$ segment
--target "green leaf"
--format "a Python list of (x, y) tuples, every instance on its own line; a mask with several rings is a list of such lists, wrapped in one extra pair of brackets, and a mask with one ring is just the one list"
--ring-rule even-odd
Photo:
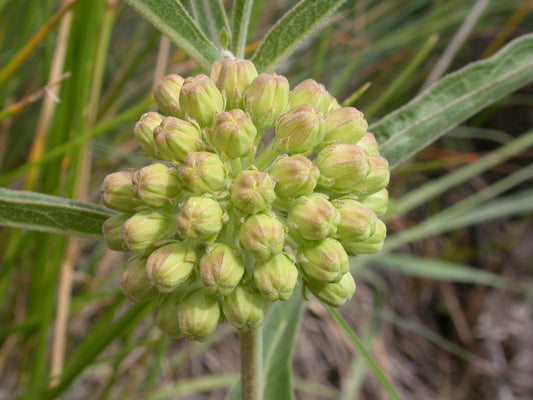
[(11, 190), (0, 187), (0, 225), (45, 232), (84, 237), (98, 240), (102, 240), (102, 225), (105, 220), (114, 215), (114, 211), (99, 206), (58, 197), (32, 192)]
[(238, 58), (244, 58), (244, 53), (252, 9), (254, 1), (252, 0), (235, 0), (233, 8), (232, 27), (233, 25), (232, 50), (234, 55)]
[(231, 33), (228, 20), (223, 4), (220, 0), (194, 0), (190, 2), (195, 20), (197, 21), (202, 31), (206, 33), (213, 43), (220, 45), (220, 36), (223, 29), (225, 29), (228, 35)]
[(460, 70), (445, 77), (409, 103), (380, 120), (368, 129), (378, 138), (383, 156), (387, 158), (391, 167), (396, 166), (474, 114), (508, 94), (533, 81), (533, 33), (514, 40), (489, 59), (473, 63)]
[(209, 70), (211, 64), (221, 58), (217, 49), (213, 43), (209, 40), (192, 19), (180, 2), (176, 0), (125, 0), (131, 6), (157, 29), (168, 37), (174, 43), (183, 50), (205, 70)]
[(254, 54), (252, 60), (256, 66), (259, 72), (272, 71), (293, 53), (299, 45), (310, 35), (316, 31), (325, 23), (328, 18), (345, 0), (302, 0), (281, 18), (278, 23), (271, 28)]

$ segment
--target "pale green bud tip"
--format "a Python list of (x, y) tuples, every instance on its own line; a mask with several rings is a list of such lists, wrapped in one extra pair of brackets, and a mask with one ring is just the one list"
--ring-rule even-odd
[(131, 251), (141, 253), (152, 249), (155, 244), (168, 239), (174, 234), (175, 230), (169, 215), (158, 211), (148, 210), (142, 210), (128, 219), (122, 227), (121, 234), (127, 248)]
[(215, 296), (210, 294), (203, 289), (199, 289), (190, 293), (181, 300), (178, 309), (178, 314), (179, 328), (187, 340), (203, 341), (216, 330), (221, 318), (221, 314), (219, 302)]
[(181, 208), (177, 216), (176, 221), (178, 232), (183, 239), (202, 240), (210, 241), (214, 240), (222, 228), (224, 221), (224, 213), (218, 202), (208, 197), (198, 197), (194, 196), (189, 198)]
[(324, 124), (323, 114), (319, 110), (307, 105), (302, 105), (292, 109), (286, 114), (280, 117), (277, 122), (275, 135), (282, 148), (291, 153), (309, 153), (313, 147), (320, 143), (323, 139), (325, 132), (323, 128)]
[(264, 130), (273, 127), (279, 116), (287, 110), (289, 98), (289, 82), (285, 77), (274, 73), (261, 73), (250, 84), (244, 94), (244, 107), (251, 117), (256, 127), (260, 130)]
[(381, 156), (369, 155), (368, 160), (369, 172), (363, 182), (353, 187), (353, 192), (362, 195), (369, 195), (378, 192), (383, 189), (389, 184), (390, 174), (387, 160)]
[(154, 112), (149, 112), (142, 115), (139, 121), (137, 122), (133, 131), (136, 138), (138, 142), (141, 147), (147, 154), (153, 158), (157, 158), (155, 151), (155, 145), (153, 136), (154, 134), (154, 130), (163, 120), (164, 116), (158, 113)]
[(363, 181), (366, 177), (369, 171), (368, 158), (368, 154), (358, 146), (347, 144), (330, 145), (320, 152), (315, 160), (315, 165), (319, 168), (321, 175), (319, 183), (324, 186), (340, 192), (351, 192), (353, 187)]
[(189, 154), (185, 159), (183, 163), (179, 168), (179, 176), (189, 190), (196, 194), (200, 194), (217, 191), (223, 187), (225, 179), (225, 168), (221, 159), (215, 154), (207, 152), (195, 152)]
[(224, 154), (231, 159), (243, 157), (251, 153), (253, 149), (253, 145), (257, 130), (248, 114), (239, 109), (234, 109), (217, 116), (213, 130), (208, 131), (211, 142), (218, 152)]
[(361, 198), (361, 203), (366, 207), (370, 209), (375, 212), (377, 216), (382, 216), (387, 212), (389, 197), (387, 189), (383, 189), (375, 193)]
[(333, 283), (327, 283), (309, 279), (307, 283), (307, 286), (314, 295), (321, 301), (334, 307), (340, 307), (350, 300), (355, 292), (356, 288), (355, 281), (350, 273), (345, 273), (339, 282)]
[(182, 115), (179, 102), (180, 92), (184, 82), (184, 79), (180, 76), (176, 74), (170, 74), (164, 78), (154, 90), (154, 97), (160, 109), (163, 114), (177, 117), (181, 117)]
[(231, 294), (223, 299), (222, 305), (224, 315), (231, 325), (241, 331), (245, 331), (257, 328), (262, 325), (264, 318), (264, 312), (265, 304), (264, 300), (260, 294), (254, 291), (251, 291), (239, 285)]
[(199, 76), (186, 78), (181, 89), (180, 98), (180, 106), (183, 113), (196, 121), (200, 126), (205, 127), (211, 126), (217, 113), (223, 112), (225, 107), (225, 100), (213, 81), (205, 75), (197, 75)]
[(289, 100), (291, 107), (296, 107), (302, 105), (308, 105), (320, 111), (325, 115), (330, 109), (332, 96), (329, 94), (324, 86), (311, 79), (306, 79), (300, 83), (291, 91)]
[(367, 122), (364, 118), (363, 113), (352, 107), (347, 107), (332, 111), (326, 116), (325, 123), (325, 133), (324, 142), (328, 144), (338, 143), (347, 144), (357, 144), (365, 133), (368, 126)]
[(298, 260), (299, 264), (307, 276), (323, 282), (338, 282), (349, 269), (349, 263), (348, 256), (342, 244), (331, 237), (321, 241), (315, 242), (311, 245), (300, 248), (298, 252)]
[(110, 208), (121, 212), (130, 213), (134, 211), (138, 204), (131, 191), (132, 185), (132, 177), (133, 173), (129, 171), (120, 171), (107, 175), (104, 179), (101, 189), (103, 204)]
[(286, 254), (281, 253), (265, 261), (258, 261), (255, 265), (253, 275), (255, 285), (265, 299), (271, 301), (285, 300), (291, 297), (297, 282), (298, 270), (292, 260)]
[(145, 271), (146, 257), (137, 256), (130, 260), (121, 278), (121, 291), (133, 302), (143, 302), (155, 297), (157, 295), (157, 291), (150, 285), (149, 285)]
[(346, 251), (351, 255), (366, 254), (372, 254), (378, 252), (383, 246), (384, 240), (386, 236), (386, 225), (382, 221), (378, 219), (375, 224), (375, 228), (374, 233), (369, 236), (365, 241), (360, 242), (346, 243), (345, 246)]
[(257, 76), (257, 71), (253, 63), (247, 60), (229, 59), (225, 59), (216, 62), (212, 65), (210, 75), (211, 79), (215, 82), (217, 87), (224, 92), (227, 100), (227, 108), (232, 109), (243, 108), (243, 94), (250, 84)]
[(137, 170), (132, 177), (132, 192), (139, 201), (154, 207), (162, 207), (169, 204), (170, 200), (179, 194), (181, 188), (180, 183), (176, 169), (161, 163), (155, 163)]
[(268, 174), (252, 169), (239, 172), (231, 188), (231, 200), (235, 207), (247, 214), (255, 214), (265, 210), (269, 207), (275, 199), (274, 183)]
[(326, 196), (321, 194), (312, 194), (310, 195), (301, 197), (294, 201), (291, 206), (287, 217), (290, 228), (296, 230), (304, 239), (311, 240), (321, 240), (333, 235), (337, 232), (337, 226), (340, 221), (340, 214), (336, 208), (328, 201)]
[(357, 143), (357, 145), (363, 149), (368, 153), (372, 155), (379, 155), (379, 146), (375, 137), (372, 133), (368, 132), (366, 132), (361, 139)]
[(106, 220), (103, 224), (102, 228), (105, 240), (108, 248), (112, 250), (124, 252), (128, 251), (121, 234), (122, 227), (126, 221), (130, 218), (130, 215), (122, 214), (118, 214)]
[(240, 230), (239, 239), (244, 249), (253, 255), (258, 259), (267, 259), (280, 253), (283, 249), (285, 238), (285, 229), (282, 223), (276, 218), (270, 215), (264, 214), (257, 214), (247, 218)]
[(282, 155), (274, 161), (269, 172), (272, 178), (275, 182), (275, 192), (280, 198), (289, 199), (307, 195), (313, 192), (317, 184), (320, 173), (317, 167), (313, 165), (311, 161), (306, 157), (302, 155), (298, 155), (290, 156)]
[(232, 248), (224, 244), (215, 244), (207, 249), (205, 255), (201, 258), (200, 265), (200, 272), (202, 281), (205, 289), (209, 292), (225, 296), (229, 295), (237, 285), (241, 279), (245, 271), (245, 267), (241, 258), (237, 256)]
[(205, 145), (202, 141), (202, 132), (197, 124), (186, 121), (173, 117), (166, 117), (159, 126), (155, 128), (153, 134), (156, 147), (156, 152), (159, 157), (168, 161), (183, 162), (188, 153), (199, 151), (204, 149)]
[(186, 284), (191, 276), (196, 262), (196, 255), (193, 249), (182, 243), (169, 243), (159, 248), (151, 253), (146, 264), (146, 274), (150, 284), (154, 287), (161, 293), (168, 293)]
[(183, 296), (181, 293), (172, 293), (162, 298), (157, 311), (156, 324), (158, 328), (173, 338), (179, 338), (184, 336), (179, 328), (178, 314), (179, 304)]
[(334, 205), (341, 214), (340, 222), (337, 228), (337, 233), (342, 243), (351, 242), (364, 241), (372, 234), (377, 218), (376, 214), (371, 210), (367, 208), (357, 200), (349, 198), (332, 201)]

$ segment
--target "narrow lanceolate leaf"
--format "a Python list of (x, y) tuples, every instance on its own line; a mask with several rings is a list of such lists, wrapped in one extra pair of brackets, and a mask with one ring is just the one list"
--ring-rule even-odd
[(279, 22), (268, 32), (261, 44), (254, 54), (252, 60), (255, 64), (259, 72), (272, 71), (294, 52), (299, 45), (310, 35), (318, 30), (326, 21), (329, 17), (345, 0), (302, 0), (281, 18)]
[(406, 105), (386, 116), (368, 129), (375, 134), (381, 144), (381, 151), (393, 168), (471, 116), (508, 94), (533, 81), (533, 33), (514, 40), (489, 59), (473, 63), (460, 70), (445, 77)]
[(232, 40), (232, 51), (237, 58), (244, 58), (244, 53), (252, 8), (254, 1), (252, 0), (235, 0), (233, 8), (232, 27), (233, 27)]
[(229, 36), (230, 32), (229, 22), (223, 5), (221, 0), (194, 0), (190, 2), (194, 17), (203, 32), (206, 33), (213, 43), (220, 45), (220, 36), (223, 28)]
[(32, 230), (45, 232), (84, 237), (95, 239), (102, 239), (102, 223), (116, 212), (99, 206), (34, 192), (20, 191), (0, 188), (0, 226), (5, 226)]
[(184, 51), (193, 59), (205, 70), (209, 70), (210, 65), (221, 57), (217, 49), (214, 45), (203, 33), (192, 19), (180, 2), (176, 0), (125, 0), (131, 6), (157, 29), (164, 34), (173, 42)]

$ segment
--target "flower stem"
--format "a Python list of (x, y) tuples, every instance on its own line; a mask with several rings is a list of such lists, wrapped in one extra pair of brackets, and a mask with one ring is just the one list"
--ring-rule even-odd
[(272, 141), (257, 158), (255, 162), (255, 165), (259, 171), (263, 170), (279, 153), (280, 149), (279, 142), (274, 138)]
[(240, 333), (241, 370), (241, 382), (242, 400), (263, 400), (262, 355), (262, 330), (258, 328), (252, 330)]

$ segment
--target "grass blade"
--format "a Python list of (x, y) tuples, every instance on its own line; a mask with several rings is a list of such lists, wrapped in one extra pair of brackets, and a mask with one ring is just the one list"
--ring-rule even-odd
[(220, 37), (222, 30), (225, 30), (229, 36), (231, 31), (229, 25), (229, 23), (224, 6), (220, 0), (194, 0), (190, 2), (195, 20), (197, 21), (202, 31), (206, 33), (212, 42), (220, 46)]
[(233, 29), (232, 40), (232, 53), (238, 58), (244, 58), (244, 52), (247, 39), (249, 23), (250, 23), (250, 18), (254, 1), (252, 0), (234, 0), (232, 24)]

